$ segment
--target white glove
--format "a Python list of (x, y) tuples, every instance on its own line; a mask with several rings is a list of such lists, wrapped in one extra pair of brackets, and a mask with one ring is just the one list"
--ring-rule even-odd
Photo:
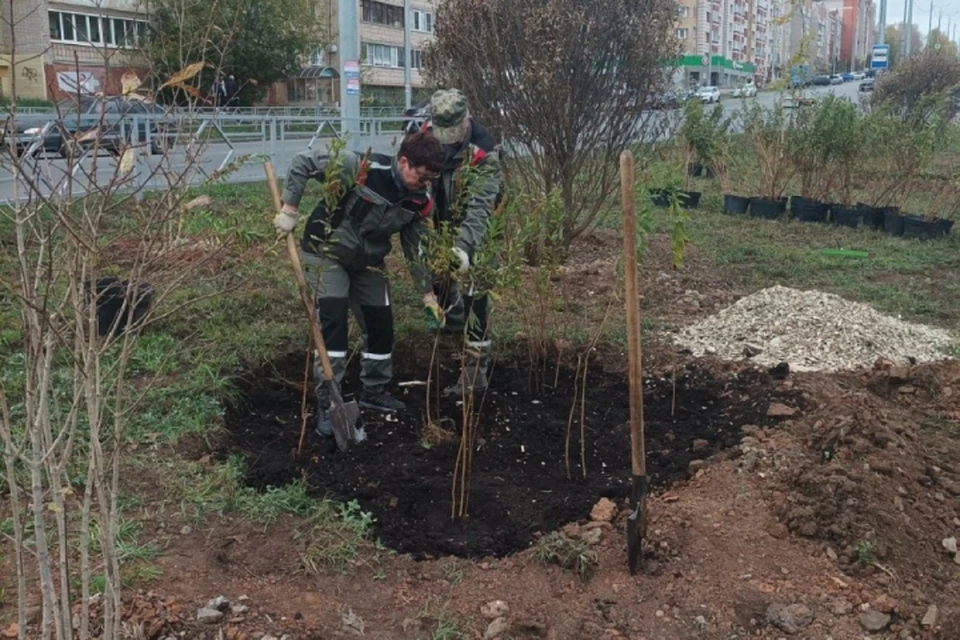
[(291, 233), (295, 228), (298, 222), (299, 212), (284, 205), (274, 218), (273, 223), (278, 234), (283, 235)]
[(462, 274), (466, 273), (470, 267), (470, 262), (469, 257), (465, 251), (458, 247), (454, 247), (452, 250), (453, 255), (459, 263), (455, 270), (457, 273)]

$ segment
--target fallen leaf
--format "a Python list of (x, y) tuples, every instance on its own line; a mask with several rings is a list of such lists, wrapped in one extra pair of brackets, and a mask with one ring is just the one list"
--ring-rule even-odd
[(20, 629), (18, 623), (13, 623), (10, 625), (0, 633), (4, 638), (17, 638), (19, 635), (19, 631)]
[(160, 90), (168, 87), (179, 87), (189, 80), (195, 77), (203, 68), (207, 66), (207, 62), (198, 62), (189, 65), (173, 75), (173, 76), (160, 86)]
[(125, 95), (131, 94), (141, 86), (142, 82), (138, 75), (133, 72), (128, 72), (123, 74), (121, 80), (122, 90), (122, 94)]

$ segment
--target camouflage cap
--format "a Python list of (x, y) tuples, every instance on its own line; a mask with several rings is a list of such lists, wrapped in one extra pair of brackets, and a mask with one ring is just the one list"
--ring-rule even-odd
[(433, 134), (442, 144), (456, 144), (462, 141), (464, 134), (464, 122), (468, 114), (466, 99), (463, 93), (456, 89), (435, 91), (431, 99), (430, 108)]

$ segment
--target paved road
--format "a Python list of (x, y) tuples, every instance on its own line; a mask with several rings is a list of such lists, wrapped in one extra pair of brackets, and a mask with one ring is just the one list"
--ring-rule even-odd
[[(139, 155), (136, 169), (126, 178), (132, 185), (146, 182), (149, 189), (162, 189), (170, 183), (163, 173), (182, 174), (193, 184), (201, 183), (228, 161), (232, 163), (247, 157), (227, 178), (231, 182), (249, 182), (263, 180), (261, 158), (271, 158), (279, 175), (285, 173), (292, 157), (307, 147), (309, 135), (294, 139), (279, 140), (272, 144), (269, 140), (234, 142), (234, 149), (221, 142), (212, 142), (201, 149), (194, 149), (188, 162), (188, 148), (181, 144), (163, 156)], [(74, 172), (72, 191), (76, 196), (96, 186), (104, 187), (116, 176), (117, 160), (106, 155), (95, 158), (84, 158)], [(33, 161), (31, 174), (46, 196), (55, 188), (64, 188), (67, 161), (59, 158), (49, 157)], [(0, 202), (8, 201), (28, 191), (22, 187), (16, 190), (14, 175), (9, 166), (0, 166)], [(360, 137), (360, 147), (390, 153), (399, 142), (398, 134)], [(857, 89), (859, 81), (831, 87), (815, 87), (806, 91), (806, 95), (815, 96), (833, 94), (858, 100)], [(752, 99), (768, 109), (782, 98), (781, 94), (765, 92)], [(720, 103), (728, 115), (737, 112), (742, 106), (744, 100), (725, 97)], [(314, 145), (327, 145), (331, 139), (318, 139)]]

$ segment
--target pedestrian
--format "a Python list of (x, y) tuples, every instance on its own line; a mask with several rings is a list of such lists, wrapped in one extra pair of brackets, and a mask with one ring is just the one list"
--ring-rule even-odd
[(227, 92), (225, 80), (223, 74), (218, 74), (213, 86), (212, 91), (215, 97), (215, 104), (219, 109), (227, 105)]
[[(393, 234), (398, 234), (410, 273), (420, 291), (428, 320), (440, 327), (444, 319), (432, 288), (432, 277), (420, 260), (420, 245), (429, 224), (433, 203), (428, 187), (443, 167), (444, 151), (439, 141), (429, 134), (419, 133), (404, 140), (395, 157), (376, 153), (365, 156), (346, 151), (338, 155), (340, 190), (337, 207), (331, 212), (322, 200), (308, 217), (301, 242), (303, 261), (310, 280), (317, 293), (317, 307), (324, 338), (338, 384), (344, 378), (348, 346), (348, 309), (352, 309), (365, 335), (361, 359), (361, 407), (388, 413), (404, 410), (406, 404), (390, 395), (394, 330), (388, 281), (384, 260), (391, 250)], [(300, 201), (309, 178), (324, 182), (331, 157), (317, 150), (302, 152), (293, 158), (284, 186), (281, 210), (273, 221), (279, 234), (291, 233), (297, 224)], [(317, 432), (324, 437), (332, 436), (332, 424), (328, 415), (329, 392), (316, 357), (313, 365), (317, 399)]]
[(227, 105), (232, 108), (236, 108), (239, 104), (239, 86), (234, 75), (230, 74), (225, 83), (225, 90)]
[[(492, 135), (483, 125), (470, 115), (464, 93), (455, 89), (436, 91), (430, 100), (430, 116), (421, 129), (430, 132), (445, 146), (445, 164), (432, 189), (436, 201), (434, 224), (438, 229), (445, 223), (458, 230), (455, 244), (451, 249), (456, 261), (459, 284), (446, 274), (437, 274), (434, 290), (445, 313), (446, 330), (465, 334), (465, 354), (458, 383), (444, 390), (447, 395), (463, 396), (464, 392), (474, 393), (485, 389), (492, 342), (489, 327), (490, 306), (488, 292), (475, 290), (470, 281), (469, 273), (471, 261), (486, 238), (489, 219), (499, 201), (502, 177), (498, 148)], [(459, 178), (466, 166), (476, 167), (467, 197), (462, 207), (455, 207), (464, 186)]]

